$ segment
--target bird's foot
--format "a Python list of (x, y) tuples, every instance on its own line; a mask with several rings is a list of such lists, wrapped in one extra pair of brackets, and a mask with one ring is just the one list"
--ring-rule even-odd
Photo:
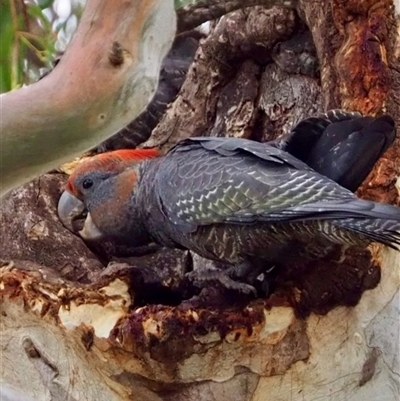
[(215, 268), (205, 268), (207, 269), (195, 270), (185, 275), (195, 286), (202, 288), (204, 287), (204, 283), (208, 281), (217, 281), (223, 285), (226, 289), (233, 290), (246, 294), (254, 294), (254, 296), (257, 296), (257, 291), (252, 285), (236, 281), (229, 277), (228, 271), (224, 270), (220, 270)]
[(271, 279), (270, 274), (275, 268), (275, 264), (271, 266), (266, 263), (252, 263), (246, 260), (241, 263), (237, 265), (233, 265), (226, 269), (226, 273), (229, 277), (233, 277), (239, 281), (245, 280), (248, 285), (256, 289), (258, 294), (263, 294), (264, 296), (268, 296), (270, 292), (270, 287), (269, 283)]

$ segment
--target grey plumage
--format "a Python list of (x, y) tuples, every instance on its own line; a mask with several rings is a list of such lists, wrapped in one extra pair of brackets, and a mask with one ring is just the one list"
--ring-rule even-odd
[[(220, 281), (226, 286), (246, 292), (253, 291), (252, 285), (260, 270), (273, 265), (285, 265), (300, 258), (314, 260), (325, 256), (336, 246), (364, 246), (376, 241), (394, 248), (400, 246), (400, 208), (360, 199), (349, 190), (315, 171), (301, 160), (275, 146), (238, 138), (201, 138), (185, 139), (169, 151), (165, 156), (144, 161), (131, 167), (119, 174), (109, 174), (101, 182), (91, 187), (84, 200), (91, 218), (86, 233), (111, 235), (116, 240), (132, 240), (132, 247), (139, 238), (151, 239), (164, 246), (190, 250), (204, 257), (230, 265), (225, 272), (220, 272)], [(95, 178), (96, 172), (89, 172), (80, 179)]]
[[(139, 169), (140, 180), (135, 195), (136, 218), (142, 222), (154, 240), (166, 246), (190, 249), (204, 257), (237, 266), (229, 272), (247, 281), (251, 271), (251, 264), (262, 261), (270, 265), (277, 263), (281, 264), (300, 257), (316, 258), (325, 256), (335, 244), (364, 246), (372, 242), (379, 242), (392, 247), (400, 246), (400, 208), (359, 199), (353, 193), (314, 171), (304, 163), (279, 149), (243, 139), (225, 138), (193, 138), (181, 142), (163, 158), (146, 162)], [(231, 286), (248, 292), (247, 286), (243, 287)]]

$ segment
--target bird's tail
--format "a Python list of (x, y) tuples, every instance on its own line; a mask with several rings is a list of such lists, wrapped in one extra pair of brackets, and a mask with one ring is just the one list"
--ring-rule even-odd
[(378, 160), (394, 141), (396, 136), (396, 127), (393, 118), (387, 115), (377, 117), (363, 116), (357, 112), (348, 112), (341, 110), (330, 110), (325, 114), (305, 119), (301, 121), (287, 134), (273, 141), (268, 142), (268, 145), (276, 147), (289, 153), (302, 161), (318, 173), (327, 177), (353, 192), (361, 185)]
[(400, 223), (394, 220), (374, 219), (358, 219), (355, 218), (351, 219), (342, 220), (338, 225), (351, 231), (359, 233), (363, 237), (371, 241), (380, 243), (400, 251)]
[(400, 251), (400, 208), (390, 205), (368, 202), (373, 204), (374, 206), (371, 210), (365, 211), (364, 210), (360, 216), (338, 220), (334, 223), (348, 230), (359, 233), (363, 237), (370, 240), (372, 242), (378, 242)]
[[(298, 220), (304, 221), (309, 220), (317, 220), (331, 224), (348, 232), (359, 234), (359, 239), (361, 243), (367, 240), (384, 244), (400, 251), (400, 207), (363, 200), (354, 197), (351, 199), (328, 201), (323, 201), (299, 205), (291, 209), (292, 214), (289, 218), (293, 221)], [(330, 233), (330, 235), (337, 235), (343, 238), (338, 238), (339, 242), (343, 240), (351, 242), (355, 235), (345, 235), (344, 231), (338, 230), (336, 234)], [(296, 217), (292, 216), (294, 211), (297, 215)]]

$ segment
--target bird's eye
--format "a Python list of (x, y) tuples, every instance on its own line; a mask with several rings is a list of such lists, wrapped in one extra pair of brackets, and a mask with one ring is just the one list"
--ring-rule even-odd
[(84, 189), (88, 189), (93, 186), (93, 181), (90, 179), (85, 179), (82, 184), (82, 185)]

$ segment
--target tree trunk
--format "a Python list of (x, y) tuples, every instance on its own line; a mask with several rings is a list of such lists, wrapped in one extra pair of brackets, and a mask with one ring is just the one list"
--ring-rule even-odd
[[(4, 396), (12, 397), (10, 392), (17, 391), (36, 400), (154, 400), (161, 401), (200, 400), (278, 401), (295, 400), (397, 401), (400, 389), (399, 310), (400, 270), (400, 252), (374, 245), (367, 249), (351, 249), (340, 268), (332, 269), (329, 264), (317, 266), (307, 274), (286, 274), (279, 282), (280, 288), (267, 299), (219, 299), (211, 290), (207, 299), (191, 299), (192, 289), (184, 282), (184, 273), (196, 264), (206, 262), (186, 252), (152, 248), (133, 252), (108, 243), (87, 246), (63, 227), (56, 217), (56, 207), (66, 176), (59, 172), (46, 175), (12, 191), (1, 204), (2, 264), (0, 268), (2, 380)], [(220, 18), (200, 45), (180, 91), (142, 147), (158, 146), (165, 151), (182, 138), (198, 135), (235, 136), (265, 141), (279, 136), (301, 119), (331, 108), (342, 108), (374, 115), (386, 110), (400, 124), (400, 11), (391, 0), (374, 1), (300, 0), (297, 11), (285, 8), (256, 6), (234, 11)], [(400, 141), (398, 137), (359, 190), (360, 197), (399, 205)]]

